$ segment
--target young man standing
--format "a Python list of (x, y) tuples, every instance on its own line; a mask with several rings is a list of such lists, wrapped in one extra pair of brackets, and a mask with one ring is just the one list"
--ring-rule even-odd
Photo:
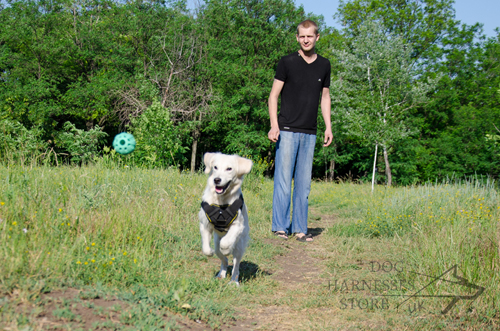
[[(312, 168), (316, 136), (318, 105), (320, 104), (323, 118), (326, 125), (324, 143), (325, 147), (330, 145), (333, 137), (331, 129), (331, 101), (329, 92), (331, 67), (329, 60), (315, 53), (315, 45), (319, 38), (318, 27), (316, 23), (307, 19), (298, 25), (296, 38), (300, 46), (298, 51), (284, 57), (279, 61), (268, 103), (271, 126), (268, 137), (271, 141), (276, 142), (276, 150), (274, 184), (272, 231), (279, 237), (287, 239), (289, 234), (294, 234), (299, 241), (308, 242), (313, 240), (311, 235), (307, 234), (308, 200), (311, 184)], [(292, 221), (290, 223), (290, 214), (292, 177), (294, 181)], [(278, 115), (278, 98), (281, 94), (281, 107)]]

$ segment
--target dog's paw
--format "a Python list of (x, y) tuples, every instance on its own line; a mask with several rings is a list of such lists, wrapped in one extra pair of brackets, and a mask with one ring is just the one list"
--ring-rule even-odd
[(220, 252), (225, 256), (227, 256), (231, 254), (231, 250), (230, 247), (223, 247), (221, 244), (220, 248)]
[(219, 248), (221, 253), (226, 256), (231, 254), (231, 245), (228, 241), (224, 240), (221, 240)]
[(214, 255), (214, 251), (210, 248), (211, 249), (202, 249), (203, 254), (209, 257), (210, 257)]
[(214, 277), (217, 279), (225, 279), (226, 277), (226, 273), (225, 271), (221, 271)]
[(232, 280), (228, 283), (231, 284), (232, 284), (238, 287), (240, 286), (240, 285), (239, 281), (236, 281)]

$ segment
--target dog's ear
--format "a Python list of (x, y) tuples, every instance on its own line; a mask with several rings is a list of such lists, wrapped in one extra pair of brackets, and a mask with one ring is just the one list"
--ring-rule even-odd
[(253, 163), (251, 160), (241, 157), (239, 157), (238, 160), (238, 174), (239, 176), (250, 173), (251, 169), (252, 169)]
[(204, 160), (205, 168), (204, 172), (208, 174), (209, 173), (210, 173), (212, 165), (212, 160), (216, 153), (205, 153), (204, 156)]

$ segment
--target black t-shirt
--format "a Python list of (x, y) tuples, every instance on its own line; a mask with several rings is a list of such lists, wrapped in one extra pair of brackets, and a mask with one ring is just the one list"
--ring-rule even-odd
[(309, 64), (300, 56), (299, 51), (283, 57), (282, 57), (278, 64), (275, 79), (283, 81), (284, 85), (281, 92), (281, 105), (278, 117), (279, 130), (305, 133), (310, 134), (316, 134), (318, 110), (322, 89), (330, 86), (330, 78), (331, 68), (329, 60), (319, 55), (317, 57), (315, 61)]

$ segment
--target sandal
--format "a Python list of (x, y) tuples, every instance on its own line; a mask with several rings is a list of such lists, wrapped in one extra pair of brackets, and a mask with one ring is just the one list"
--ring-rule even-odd
[(308, 235), (305, 235), (301, 237), (296, 237), (296, 240), (302, 242), (311, 242), (314, 240), (306, 240), (309, 239), (313, 239), (313, 236), (310, 234), (306, 234)]
[(276, 231), (275, 230), (274, 235), (281, 239), (286, 240), (288, 239), (288, 235), (283, 231)]

